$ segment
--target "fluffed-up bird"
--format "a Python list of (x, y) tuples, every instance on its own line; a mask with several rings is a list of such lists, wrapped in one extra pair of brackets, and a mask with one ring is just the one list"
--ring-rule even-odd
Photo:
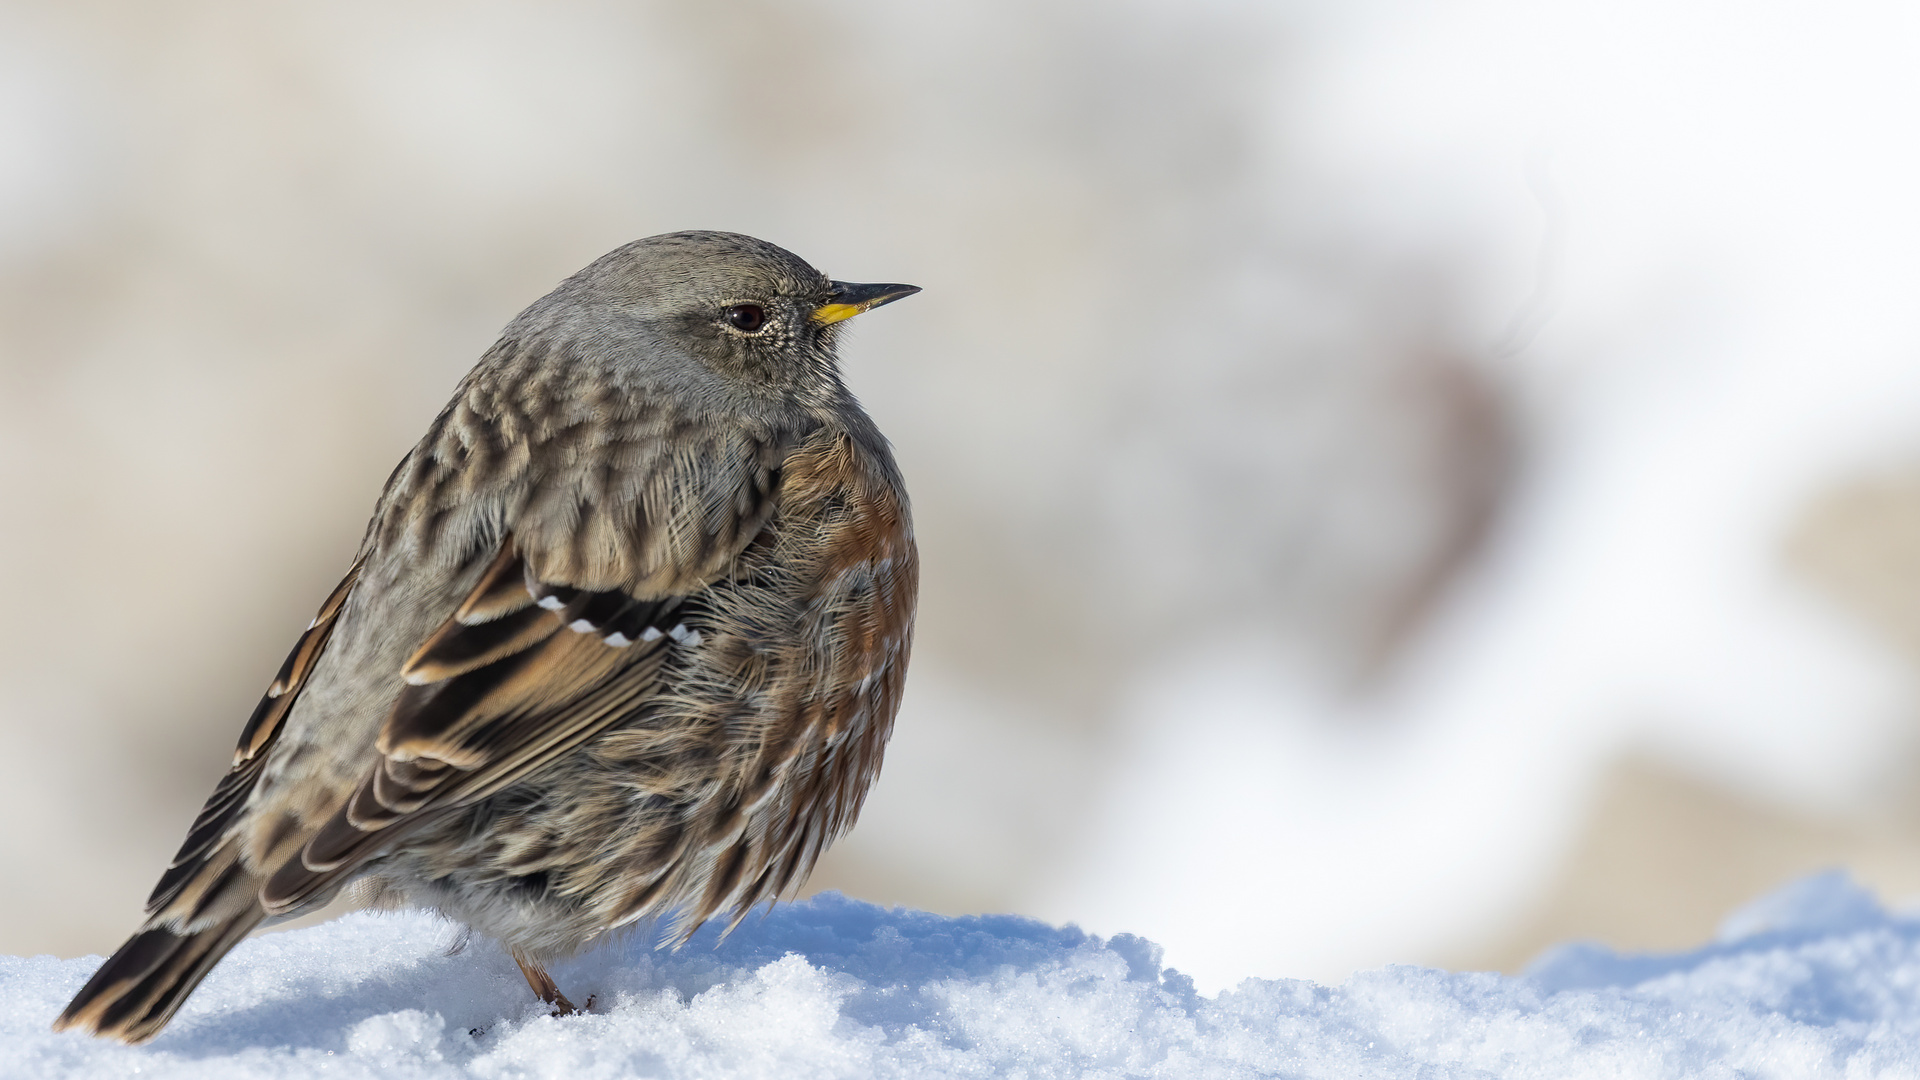
[(676, 944), (715, 914), (743, 915), (799, 887), (827, 845), (852, 825), (879, 765), (901, 699), (916, 606), (917, 559), (906, 494), (887, 443), (844, 384), (835, 355), (843, 320), (919, 290), (909, 285), (834, 282), (782, 247), (735, 233), (684, 232), (641, 239), (602, 257), (515, 317), (387, 482), (355, 561), (299, 640), (242, 732), (232, 762), (149, 899), (146, 921), (81, 990), (54, 1025), (141, 1043), (157, 1034), (221, 957), (258, 925), (318, 908), (351, 882), (376, 902), (429, 908), (506, 946), (540, 998), (572, 1011), (544, 968), (623, 926), (656, 921)]

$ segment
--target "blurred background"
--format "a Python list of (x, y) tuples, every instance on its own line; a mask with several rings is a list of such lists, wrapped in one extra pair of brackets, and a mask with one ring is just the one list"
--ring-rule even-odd
[(926, 578), (909, 700), (864, 819), (810, 886), (947, 913), (1009, 911), (1153, 938), (1209, 991), (1248, 975), (1333, 979), (1388, 961), (1516, 970), (1546, 944), (1578, 937), (1647, 950), (1701, 942), (1734, 904), (1795, 875), (1840, 864), (1895, 902), (1920, 894), (1920, 123), (1920, 15), (1903, 3), (1713, 3), (1706, 0), (1173, 0), (340, 2), (0, 0), (0, 562), (9, 568), (0, 663), (0, 952), (104, 953), (124, 937), (279, 659), (349, 560), (381, 482), (504, 322), (563, 277), (627, 239), (690, 226), (761, 234), (844, 279), (914, 281), (926, 293), (859, 323), (844, 348), (848, 379), (896, 445), (914, 497)]

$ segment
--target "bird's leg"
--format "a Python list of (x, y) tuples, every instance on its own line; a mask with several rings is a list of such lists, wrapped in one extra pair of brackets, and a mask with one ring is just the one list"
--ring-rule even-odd
[(571, 1015), (578, 1011), (571, 1001), (561, 992), (552, 978), (541, 966), (517, 949), (511, 949), (510, 953), (532, 989), (541, 1000), (553, 1006), (555, 1016)]

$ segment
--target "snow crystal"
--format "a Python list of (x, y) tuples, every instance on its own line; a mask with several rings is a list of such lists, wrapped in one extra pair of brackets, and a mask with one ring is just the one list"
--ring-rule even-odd
[(1920, 923), (1890, 916), (1842, 875), (1826, 875), (1792, 885), (1730, 918), (1720, 940), (1688, 954), (1631, 957), (1592, 946), (1562, 946), (1520, 978), (1395, 966), (1358, 974), (1337, 988), (1296, 980), (1250, 978), (1214, 997), (1200, 996), (1149, 941), (1125, 935), (1106, 940), (1012, 916), (950, 918), (881, 908), (829, 894), (779, 908), (720, 943), (711, 928), (680, 952), (656, 952), (634, 937), (554, 970), (573, 1000), (596, 999), (590, 1013), (555, 1019), (533, 999), (509, 957), (486, 943), (449, 956), (450, 928), (427, 914), (355, 914), (323, 926), (251, 939), (234, 951), (155, 1042), (136, 1049), (47, 1028), (99, 961), (0, 957), (0, 1077), (292, 1077), (1090, 1077), (1787, 1077), (1920, 1075)]

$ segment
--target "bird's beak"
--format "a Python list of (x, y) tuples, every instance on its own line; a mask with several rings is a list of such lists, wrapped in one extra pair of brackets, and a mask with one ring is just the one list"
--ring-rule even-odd
[(921, 291), (919, 287), (901, 284), (864, 284), (833, 281), (826, 303), (822, 304), (812, 315), (812, 320), (822, 326), (843, 321), (872, 309)]

